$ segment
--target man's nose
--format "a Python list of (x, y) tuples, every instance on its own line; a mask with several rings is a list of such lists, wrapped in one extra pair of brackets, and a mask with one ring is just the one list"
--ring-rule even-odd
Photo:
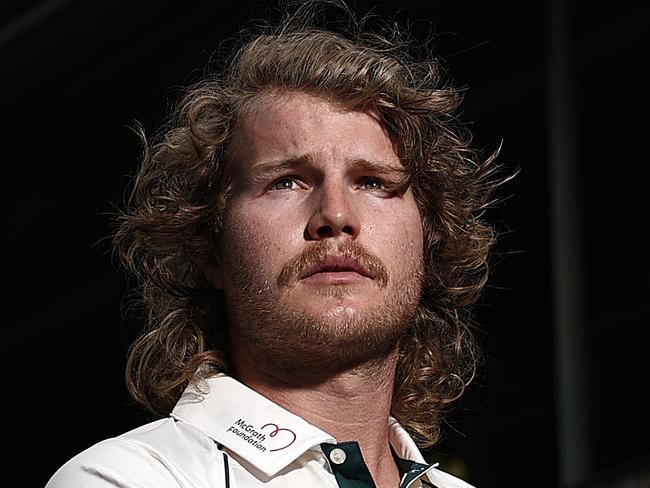
[(306, 233), (308, 238), (316, 240), (343, 235), (347, 235), (347, 237), (356, 238), (360, 230), (360, 221), (358, 215), (358, 210), (352, 200), (352, 196), (343, 184), (328, 184), (321, 187), (315, 196), (315, 209), (308, 223)]

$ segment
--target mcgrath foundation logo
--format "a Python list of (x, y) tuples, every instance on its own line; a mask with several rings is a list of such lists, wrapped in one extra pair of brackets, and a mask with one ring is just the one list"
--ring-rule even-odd
[(274, 423), (266, 423), (258, 429), (252, 423), (248, 423), (241, 418), (228, 428), (227, 433), (231, 433), (239, 437), (253, 446), (263, 452), (273, 452), (285, 449), (292, 445), (296, 439), (296, 435), (291, 429), (280, 427)]
[[(279, 428), (276, 424), (272, 423), (268, 423), (261, 427), (265, 429), (270, 426), (272, 429), (269, 434), (269, 437), (273, 438), (280, 434), (280, 440), (279, 444), (283, 447), (276, 447), (270, 450), (272, 452), (284, 449), (288, 447), (295, 442), (296, 438), (296, 434), (292, 430), (285, 428)], [(282, 445), (282, 443), (288, 441), (286, 444)]]

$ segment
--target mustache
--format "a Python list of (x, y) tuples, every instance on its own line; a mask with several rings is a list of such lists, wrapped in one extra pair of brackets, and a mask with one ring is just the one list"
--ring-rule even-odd
[(354, 260), (367, 270), (371, 278), (376, 281), (382, 289), (388, 284), (389, 278), (389, 274), (387, 268), (378, 257), (368, 251), (360, 244), (354, 241), (347, 241), (342, 244), (338, 248), (325, 241), (319, 241), (316, 245), (309, 247), (288, 262), (283, 268), (278, 278), (278, 284), (281, 286), (294, 286), (298, 282), (301, 275), (315, 265), (325, 260), (328, 255), (336, 251), (348, 258)]

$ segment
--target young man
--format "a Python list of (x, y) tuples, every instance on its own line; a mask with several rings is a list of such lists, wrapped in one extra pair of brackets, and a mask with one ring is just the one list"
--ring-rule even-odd
[(435, 486), (441, 488), (470, 486), (424, 461), (411, 435), (424, 447), (437, 441), (440, 416), (447, 405), (460, 396), (473, 369), (473, 350), (463, 311), (475, 301), (486, 279), (486, 258), (493, 239), (492, 229), (478, 219), (494, 186), (491, 161), (474, 162), (466, 140), (449, 124), (458, 99), (455, 90), (438, 86), (439, 68), (433, 61), (411, 62), (403, 47), (378, 36), (339, 34), (308, 27), (294, 17), (275, 32), (257, 36), (244, 45), (222, 73), (188, 90), (167, 130), (149, 147), (135, 183), (131, 207), (122, 214), (115, 242), (121, 258), (142, 279), (144, 300), (149, 313), (148, 327), (130, 350), (127, 381), (136, 400), (163, 418), (92, 447), (66, 463), (51, 479), (47, 488), (167, 487), (396, 487)]

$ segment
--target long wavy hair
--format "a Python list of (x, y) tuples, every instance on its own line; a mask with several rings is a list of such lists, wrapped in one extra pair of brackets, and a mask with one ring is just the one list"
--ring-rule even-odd
[(229, 371), (228, 326), (222, 294), (210, 285), (204, 275), (220, 233), (228, 204), (229, 182), (224, 170), (226, 149), (237, 126), (238, 116), (262, 94), (271, 91), (301, 92), (326, 98), (352, 111), (376, 114), (391, 138), (404, 165), (421, 214), (424, 233), (425, 280), (422, 296), (414, 319), (401, 344), (392, 404), (393, 414), (424, 448), (438, 441), (442, 416), (450, 403), (459, 398), (475, 372), (476, 350), (469, 307), (476, 301), (488, 277), (488, 253), (496, 237), (493, 228), (482, 220), (483, 211), (490, 205), (493, 191), (503, 180), (496, 177), (495, 153), (481, 162), (470, 146), (470, 136), (454, 116), (460, 101), (459, 92), (444, 81), (440, 63), (430, 55), (416, 57), (410, 39), (393, 26), (371, 32), (346, 9), (347, 23), (341, 32), (316, 26), (317, 10), (310, 3), (287, 15), (278, 27), (258, 27), (243, 40), (218, 73), (208, 75), (185, 91), (168, 122), (150, 143), (140, 131), (145, 150), (143, 160), (129, 196), (117, 218), (114, 246), (121, 261), (138, 279), (138, 290), (147, 313), (144, 330), (130, 348), (126, 373), (128, 389), (137, 402), (157, 415), (167, 415), (198, 369), (205, 375)]

